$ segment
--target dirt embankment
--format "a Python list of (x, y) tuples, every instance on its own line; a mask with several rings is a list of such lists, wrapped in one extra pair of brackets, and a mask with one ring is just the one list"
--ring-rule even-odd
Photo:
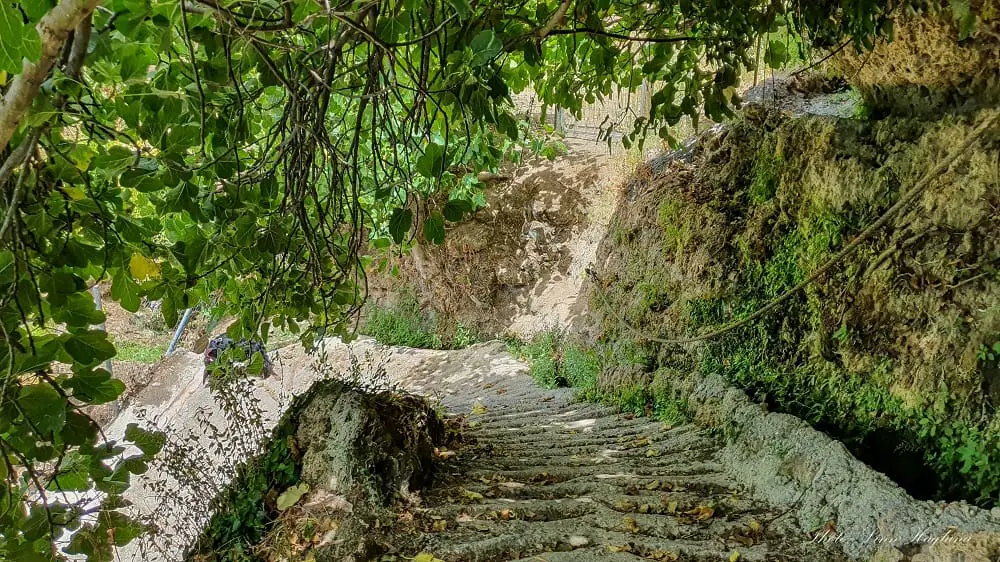
[(438, 327), (446, 330), (458, 323), (478, 334), (494, 336), (509, 332), (526, 337), (553, 326), (565, 327), (578, 322), (586, 303), (578, 298), (587, 267), (593, 260), (617, 199), (616, 188), (624, 168), (620, 157), (613, 158), (604, 144), (568, 139), (568, 153), (551, 161), (534, 157), (513, 168), (487, 188), (487, 205), (465, 220), (449, 228), (442, 246), (421, 242), (404, 256), (384, 255), (376, 259), (369, 278), (370, 302), (387, 306), (402, 295), (415, 295), (426, 313), (434, 316)]

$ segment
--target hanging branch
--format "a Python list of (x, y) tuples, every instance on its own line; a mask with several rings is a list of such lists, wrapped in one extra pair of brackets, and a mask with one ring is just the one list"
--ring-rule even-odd
[[(25, 166), (30, 160), (42, 131), (42, 127), (35, 127), (29, 136), (8, 158), (0, 170), (0, 186), (2, 186), (14, 168), (20, 165)], [(0, 230), (0, 241), (2, 241), (16, 214), (24, 191), (24, 182), (27, 175), (27, 170), (22, 169), (17, 178), (14, 191), (8, 204)]]

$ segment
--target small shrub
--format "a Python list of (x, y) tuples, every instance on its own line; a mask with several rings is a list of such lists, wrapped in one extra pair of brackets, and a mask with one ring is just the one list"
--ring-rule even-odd
[(556, 139), (550, 139), (544, 143), (539, 152), (544, 157), (549, 160), (553, 160), (558, 157), (566, 154), (568, 150), (567, 145), (563, 141)]
[(670, 425), (678, 425), (689, 421), (688, 402), (674, 386), (671, 382), (673, 371), (668, 368), (661, 368), (655, 373), (651, 390), (653, 402), (653, 414), (659, 420)]
[(594, 350), (589, 349), (579, 344), (571, 343), (566, 345), (562, 355), (562, 370), (566, 381), (569, 386), (582, 389), (592, 388), (597, 382), (597, 378), (600, 373), (601, 366), (600, 361)]
[(460, 323), (458, 322), (455, 335), (452, 342), (452, 347), (456, 349), (461, 349), (472, 345), (478, 342), (478, 337), (470, 330)]
[(595, 386), (601, 369), (601, 361), (595, 351), (573, 340), (562, 330), (554, 328), (536, 335), (530, 342), (524, 342), (515, 337), (507, 338), (507, 348), (512, 354), (529, 363), (531, 376), (544, 388), (572, 387), (587, 391)]
[(995, 367), (1000, 365), (1000, 340), (991, 345), (983, 344), (980, 345), (977, 355), (979, 360), (982, 365)]
[(619, 389), (609, 392), (603, 401), (614, 405), (618, 410), (640, 416), (646, 415), (650, 412), (649, 407), (652, 397), (645, 385), (634, 385)]
[(567, 385), (567, 381), (560, 370), (561, 354), (560, 350), (563, 333), (554, 329), (538, 335), (525, 345), (522, 351), (522, 357), (530, 364), (530, 373), (537, 383), (546, 388), (555, 388)]
[(516, 357), (523, 358), (524, 356), (524, 349), (526, 345), (526, 342), (516, 335), (508, 333), (503, 336), (502, 340), (510, 354)]
[(452, 329), (446, 329), (435, 319), (422, 311), (417, 298), (412, 295), (403, 295), (394, 306), (381, 306), (370, 303), (360, 332), (371, 337), (384, 344), (427, 349), (461, 349), (479, 342), (480, 338), (474, 331), (460, 323), (456, 323)]
[(235, 482), (227, 488), (226, 494), (216, 500), (221, 509), (214, 515), (196, 547), (196, 551), (213, 553), (214, 559), (220, 562), (246, 562), (260, 559), (254, 553), (254, 545), (260, 542), (277, 516), (276, 512), (270, 511), (265, 505), (265, 499), (270, 491), (280, 492), (299, 482), (301, 469), (300, 461), (295, 458), (289, 444), (290, 428), (284, 428), (278, 431), (266, 452), (246, 465), (240, 472)]

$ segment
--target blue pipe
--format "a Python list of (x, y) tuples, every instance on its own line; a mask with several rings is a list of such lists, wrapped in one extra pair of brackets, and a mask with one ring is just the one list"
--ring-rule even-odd
[(184, 314), (176, 329), (172, 339), (164, 355), (170, 355), (175, 350), (177, 343), (178, 343), (189, 320), (193, 309), (191, 308), (186, 309)]

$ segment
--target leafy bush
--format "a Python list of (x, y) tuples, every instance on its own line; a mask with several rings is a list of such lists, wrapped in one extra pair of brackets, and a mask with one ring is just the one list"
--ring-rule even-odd
[(1000, 341), (996, 341), (991, 345), (985, 344), (981, 344), (977, 354), (977, 356), (982, 365), (996, 367), (1000, 362)]
[(452, 344), (453, 349), (461, 349), (472, 345), (478, 342), (478, 337), (470, 330), (460, 323), (458, 323), (456, 329)]
[(595, 387), (601, 367), (600, 360), (595, 351), (577, 343), (567, 342), (564, 347), (562, 358), (562, 370), (569, 386), (583, 389)]
[(270, 492), (279, 493), (299, 483), (301, 472), (301, 461), (294, 457), (290, 443), (292, 429), (289, 424), (277, 431), (267, 450), (259, 457), (247, 463), (225, 493), (213, 502), (221, 508), (213, 517), (195, 548), (196, 552), (212, 553), (217, 562), (247, 562), (259, 560), (253, 552), (253, 546), (259, 543), (279, 513), (274, 509), (269, 509), (266, 499)]
[(557, 330), (550, 330), (542, 333), (534, 337), (522, 350), (523, 358), (529, 363), (531, 375), (538, 384), (546, 388), (554, 388), (567, 386), (568, 382), (561, 370), (561, 345), (563, 334)]

